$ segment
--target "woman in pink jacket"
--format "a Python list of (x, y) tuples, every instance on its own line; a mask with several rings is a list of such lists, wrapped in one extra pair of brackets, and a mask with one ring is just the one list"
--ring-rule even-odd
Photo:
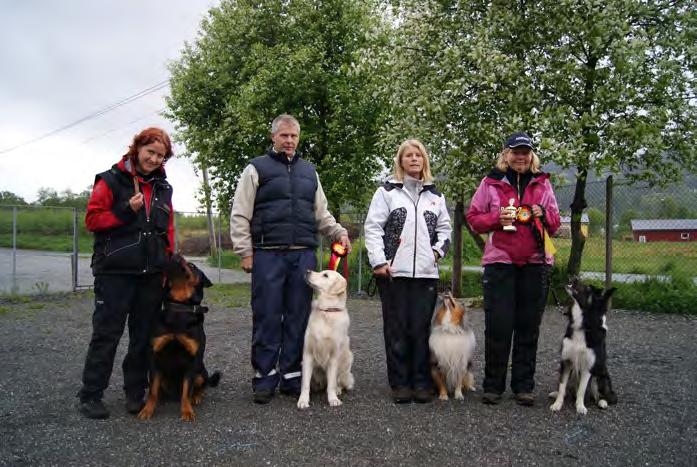
[(534, 403), (534, 378), (539, 327), (546, 301), (553, 255), (544, 248), (546, 235), (552, 235), (558, 230), (560, 221), (558, 207), (548, 175), (540, 171), (540, 162), (529, 136), (521, 132), (509, 136), (494, 169), (482, 181), (472, 199), (466, 218), (472, 229), (479, 233), (488, 235), (482, 261), (484, 267), (483, 284), (485, 319), (485, 370), (483, 403), (498, 404), (505, 389), (507, 369), (512, 340), (513, 347), (512, 356), (511, 387), (517, 403), (528, 406)]

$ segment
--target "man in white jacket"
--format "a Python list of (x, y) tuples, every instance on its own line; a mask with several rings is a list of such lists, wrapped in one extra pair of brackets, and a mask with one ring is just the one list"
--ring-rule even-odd
[(374, 193), (365, 223), (365, 243), (380, 295), (382, 306), (388, 377), (395, 403), (431, 401), (433, 396), (428, 343), (431, 319), (437, 298), (438, 262), (448, 251), (451, 232), (450, 220), (444, 196), (437, 191), (433, 182), (426, 148), (417, 140), (410, 139), (401, 144), (394, 160), (394, 176)]

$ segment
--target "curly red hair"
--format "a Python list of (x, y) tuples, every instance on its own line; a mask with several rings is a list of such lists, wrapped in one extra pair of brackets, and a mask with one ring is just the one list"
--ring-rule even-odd
[(150, 127), (143, 130), (135, 136), (132, 143), (129, 147), (129, 151), (123, 156), (126, 158), (136, 159), (138, 151), (141, 147), (156, 142), (161, 143), (165, 148), (165, 155), (163, 165), (167, 160), (173, 156), (172, 145), (169, 135), (162, 129), (154, 127)]

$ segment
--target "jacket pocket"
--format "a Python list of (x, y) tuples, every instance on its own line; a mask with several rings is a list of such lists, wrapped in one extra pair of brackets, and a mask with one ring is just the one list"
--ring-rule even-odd
[(135, 232), (127, 235), (117, 236), (108, 236), (106, 240), (103, 255), (100, 260), (98, 266), (102, 271), (141, 271), (144, 266), (144, 257), (142, 249), (143, 239), (141, 232)]

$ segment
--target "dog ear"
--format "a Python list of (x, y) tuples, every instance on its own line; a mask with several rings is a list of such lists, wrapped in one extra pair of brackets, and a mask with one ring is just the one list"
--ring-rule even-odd
[(342, 276), (338, 276), (342, 279), (341, 280), (337, 280), (332, 282), (331, 286), (329, 287), (328, 292), (333, 295), (340, 295), (346, 292), (347, 287), (347, 283)]
[(207, 288), (213, 286), (213, 284), (199, 267), (192, 263), (189, 263), (189, 267), (191, 267), (191, 270), (196, 272), (199, 276), (198, 276), (202, 286)]

